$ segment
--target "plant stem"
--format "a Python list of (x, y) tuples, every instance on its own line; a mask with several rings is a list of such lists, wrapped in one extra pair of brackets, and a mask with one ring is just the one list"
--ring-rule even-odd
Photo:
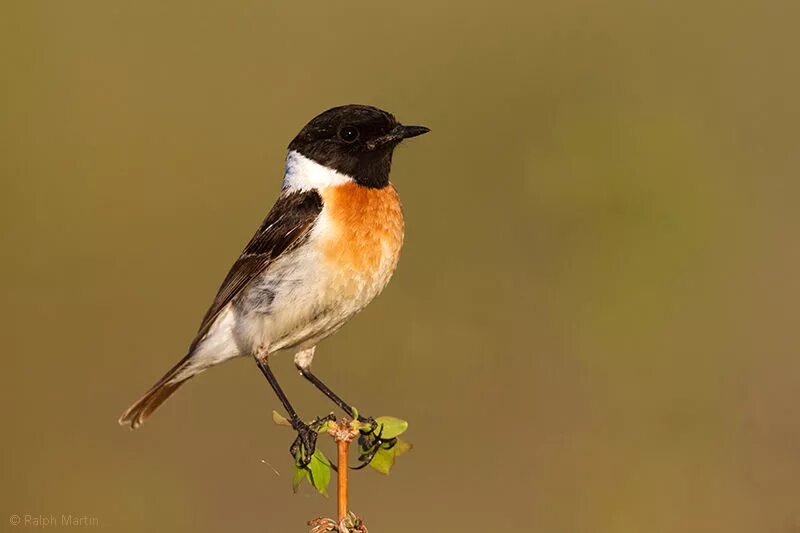
[(338, 531), (351, 531), (355, 533), (367, 533), (367, 529), (360, 518), (348, 511), (348, 452), (351, 441), (359, 436), (360, 428), (359, 421), (343, 417), (338, 423), (328, 422), (327, 433), (334, 438), (337, 444), (338, 467), (337, 472), (337, 521), (327, 518), (317, 518), (307, 523), (312, 526), (311, 533), (318, 533)]
[(350, 439), (337, 439), (338, 457), (337, 496), (338, 512), (337, 517), (340, 522), (347, 516), (348, 506), (348, 452)]

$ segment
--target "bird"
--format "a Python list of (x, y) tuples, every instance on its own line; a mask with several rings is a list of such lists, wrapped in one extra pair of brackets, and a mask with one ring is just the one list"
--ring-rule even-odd
[(317, 344), (337, 331), (384, 290), (396, 268), (404, 238), (404, 216), (398, 192), (389, 177), (394, 149), (404, 140), (430, 132), (428, 127), (401, 124), (391, 113), (369, 105), (351, 104), (330, 108), (310, 120), (288, 145), (281, 191), (275, 203), (225, 277), (185, 356), (123, 413), (118, 422), (133, 429), (140, 427), (154, 411), (186, 381), (217, 364), (239, 357), (253, 357), (286, 411), (297, 436), (289, 452), (295, 455), (301, 450), (300, 462), (308, 462), (316, 444), (316, 430), (301, 419), (285, 395), (270, 367), (270, 358), (279, 351), (292, 351), (297, 371), (351, 417), (360, 415), (310, 371)]

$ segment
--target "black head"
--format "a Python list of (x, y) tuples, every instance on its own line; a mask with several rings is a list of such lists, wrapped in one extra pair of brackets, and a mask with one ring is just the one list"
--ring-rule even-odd
[(426, 133), (430, 129), (420, 126), (405, 126), (397, 122), (394, 116), (387, 112), (371, 106), (351, 104), (330, 109), (313, 118), (289, 144), (289, 150), (293, 150), (319, 163), (351, 177), (361, 185), (373, 188), (381, 188), (388, 184), (393, 150), (402, 140)]

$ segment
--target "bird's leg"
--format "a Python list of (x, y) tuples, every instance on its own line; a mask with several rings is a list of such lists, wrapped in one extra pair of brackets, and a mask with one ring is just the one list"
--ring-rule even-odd
[(293, 428), (298, 434), (290, 447), (289, 452), (293, 456), (300, 466), (304, 467), (309, 464), (314, 453), (318, 434), (316, 430), (302, 421), (284, 393), (269, 366), (266, 358), (256, 357), (256, 362), (278, 397), (284, 407), (288, 413), (290, 422)]
[[(335, 393), (309, 370), (311, 368), (304, 368), (298, 365), (297, 367), (301, 375), (310, 382), (346, 413), (349, 417), (353, 418), (355, 413), (354, 409)], [(364, 422), (369, 422), (366, 418), (359, 416), (359, 421)]]
[[(382, 429), (372, 417), (365, 417), (359, 414), (357, 419), (361, 422), (369, 425), (369, 429), (362, 429), (359, 441), (361, 448), (367, 452), (361, 455), (362, 464), (355, 469), (362, 468), (368, 464), (381, 447), (391, 449), (397, 442), (397, 438), (387, 439), (382, 439)], [(302, 376), (310, 382), (352, 418), (356, 414), (355, 410), (311, 372), (309, 367), (303, 367), (297, 364), (297, 367)]]

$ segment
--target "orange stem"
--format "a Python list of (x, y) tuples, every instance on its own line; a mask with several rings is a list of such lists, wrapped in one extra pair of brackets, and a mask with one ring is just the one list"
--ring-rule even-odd
[(348, 483), (347, 479), (348, 469), (348, 451), (350, 442), (349, 439), (337, 439), (338, 457), (337, 495), (338, 513), (338, 521), (340, 522), (347, 516), (348, 504)]

